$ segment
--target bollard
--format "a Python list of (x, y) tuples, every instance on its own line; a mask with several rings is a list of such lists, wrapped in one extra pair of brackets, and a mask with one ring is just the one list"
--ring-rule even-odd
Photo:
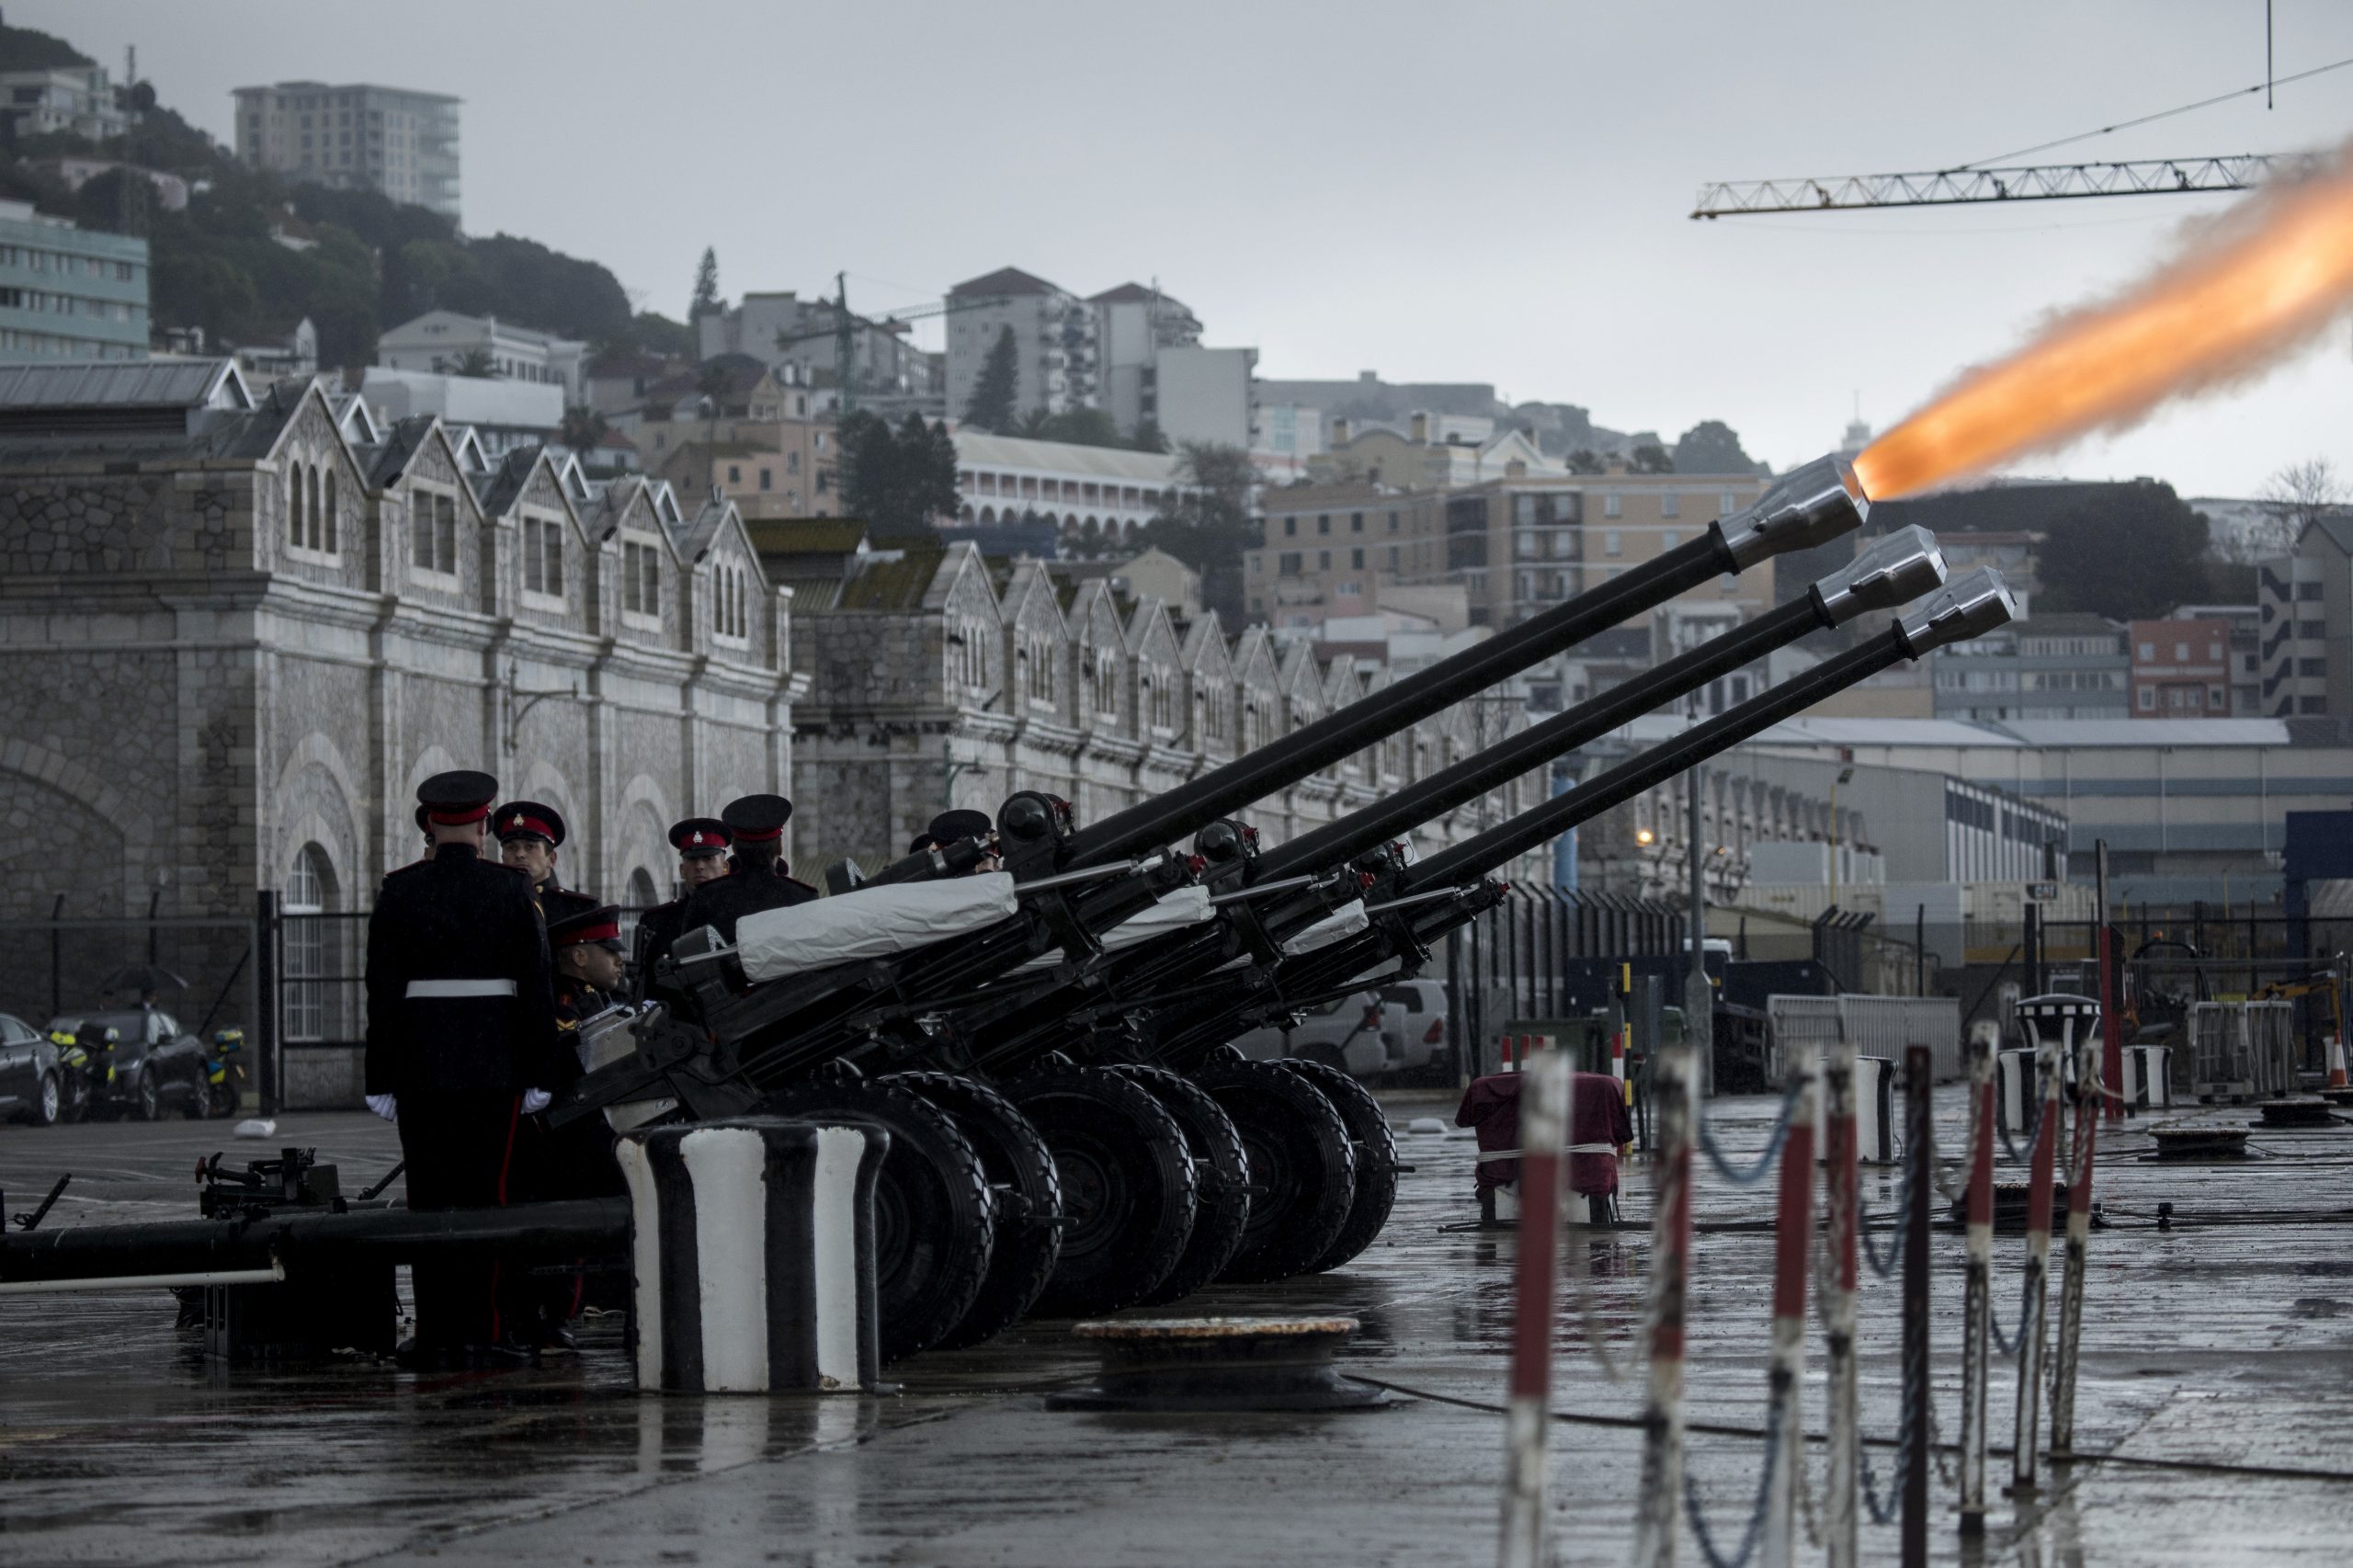
[(1793, 1568), (1803, 1433), (1802, 1396), (1805, 1332), (1805, 1281), (1813, 1233), (1813, 1136), (1820, 1089), (1818, 1061), (1809, 1060), (1799, 1065), (1800, 1085), (1781, 1157), (1775, 1231), (1775, 1275), (1770, 1372), (1770, 1396), (1779, 1411), (1778, 1446), (1760, 1550), (1761, 1568)]
[(1530, 1079), (1520, 1094), (1520, 1190), (1513, 1359), (1506, 1418), (1506, 1485), (1498, 1562), (1502, 1568), (1551, 1568), (1546, 1497), (1548, 1431), (1552, 1331), (1558, 1275), (1559, 1213), (1565, 1173), (1564, 1147), (1568, 1134), (1571, 1064), (1565, 1052), (1545, 1052), (1526, 1069)]
[(1930, 1315), (1929, 1227), (1933, 1180), (1930, 1161), (1932, 1057), (1928, 1046), (1910, 1045), (1905, 1052), (1906, 1158), (1910, 1165), (1904, 1244), (1902, 1320), (1904, 1402), (1911, 1418), (1903, 1483), (1901, 1552), (1902, 1568), (1927, 1568), (1932, 1398), (1928, 1370)]
[(876, 1176), (890, 1139), (883, 1130), (757, 1118), (628, 1131), (616, 1145), (632, 1206), (638, 1382), (642, 1389), (678, 1392), (856, 1392), (879, 1380), (873, 1206)]
[(2051, 1452), (2057, 1457), (2071, 1453), (2091, 1208), (2091, 1191), (2100, 1113), (2102, 1038), (2112, 1032), (2095, 1006), (2086, 1006), (2073, 1011), (2064, 1018), (2062, 1049), (2073, 1051), (2076, 1069), (2074, 1113), (2072, 1117), (2066, 1233), (2059, 1334), (2052, 1392)]
[(1831, 1244), (1830, 1276), (1821, 1283), (1826, 1321), (1828, 1451), (1824, 1547), (1830, 1568), (1855, 1568), (1859, 1551), (1859, 1431), (1855, 1338), (1859, 1256), (1859, 1200), (1856, 1137), (1854, 1047), (1842, 1028), (1832, 1040), (1824, 1069), (1825, 1113), (1825, 1218)]
[(1634, 1558), (1637, 1568), (1665, 1568), (1674, 1562), (1684, 1491), (1684, 1439), (1683, 1381), (1690, 1222), (1691, 1149), (1697, 1105), (1692, 1047), (1687, 1042), (1662, 1050), (1654, 1045), (1649, 1059), (1660, 1146), (1654, 1164), (1653, 1231), (1648, 1382), (1643, 1417), (1644, 1449), (1637, 1511)]
[(1995, 1068), (1999, 1026), (1983, 1020), (1972, 1029), (1970, 1067), (1973, 1114), (1967, 1196), (1966, 1278), (1961, 1432), (1960, 1533), (1967, 1539), (1984, 1535), (1988, 1392), (1995, 1100)]
[(2036, 1138), (2031, 1149), (2025, 1279), (2026, 1312), (2019, 1331), (2018, 1394), (2015, 1423), (2012, 1493), (2031, 1494), (2037, 1488), (2037, 1445), (2046, 1335), (2047, 1282), (2051, 1242), (2050, 1215), (2056, 1140), (2062, 1114), (2060, 1096), (2062, 1074), (2055, 1047), (2044, 1040), (2037, 1048), (2038, 1078), (2041, 1091), (2041, 1111)]

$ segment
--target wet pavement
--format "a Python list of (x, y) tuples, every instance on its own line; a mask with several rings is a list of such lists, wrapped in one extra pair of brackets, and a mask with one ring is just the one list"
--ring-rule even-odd
[[(1204, 1292), (1178, 1312), (1353, 1314), (1363, 1324), (1344, 1365), (1402, 1391), (1385, 1409), (1319, 1416), (1051, 1414), (1044, 1396), (1086, 1380), (1096, 1358), (1059, 1323), (1032, 1323), (985, 1346), (893, 1368), (890, 1396), (662, 1398), (634, 1392), (617, 1320), (592, 1323), (581, 1356), (533, 1370), (421, 1376), (364, 1359), (282, 1370), (210, 1367), (159, 1293), (28, 1297), (0, 1301), (0, 1563), (302, 1564), (425, 1560), (459, 1564), (1434, 1564), (1493, 1560), (1515, 1236), (1471, 1230), (1469, 1139), (1408, 1132), (1399, 1208), (1381, 1243), (1331, 1276)], [(2339, 1564), (2353, 1548), (2353, 1127), (2255, 1134), (2258, 1158), (2225, 1167), (2153, 1163), (2143, 1122), (2104, 1135), (2097, 1189), (2114, 1224), (2092, 1237), (2077, 1448), (2134, 1460), (2061, 1467), (2031, 1505), (1995, 1495), (1984, 1547), (1963, 1554), (1942, 1480), (1931, 1550), (1938, 1563)], [(9, 1210), (29, 1209), (61, 1168), (76, 1176), (48, 1225), (193, 1216), (193, 1166), (217, 1148), (239, 1161), (314, 1144), (356, 1191), (397, 1159), (392, 1130), (364, 1116), (294, 1116), (267, 1142), (231, 1142), (219, 1123), (0, 1130), (0, 1177)], [(1770, 1197), (1702, 1175), (1697, 1193), (1690, 1416), (1753, 1428), (1764, 1412)], [(1633, 1415), (1636, 1344), (1647, 1237), (1630, 1230), (1587, 1243), (1597, 1355), (1574, 1293), (1563, 1293), (1556, 1409), (1568, 1418)], [(1553, 1497), (1563, 1563), (1619, 1563), (1629, 1557), (1639, 1437), (1622, 1426), (1563, 1420), (1553, 1427)], [(1895, 1284), (1866, 1279), (1860, 1330), (1865, 1430), (1892, 1439), (1899, 1410)], [(1755, 1438), (1696, 1434), (1690, 1461), (1722, 1546), (1738, 1541), (1758, 1469)], [(1940, 1437), (1958, 1435), (1961, 1238), (1937, 1233), (1934, 1375)], [(1713, 1108), (1729, 1153), (1760, 1149), (1777, 1101), (1740, 1098)], [(2015, 1323), (2021, 1240), (1996, 1242), (1996, 1309)], [(1995, 1359), (1995, 1441), (2006, 1441), (2016, 1370)], [(1963, 1100), (1949, 1088), (1938, 1099), (1945, 1147), (1957, 1153)], [(1392, 1115), (1451, 1117), (1451, 1096), (1399, 1096)], [(1895, 1562), (1895, 1528), (1865, 1524), (1865, 1561)], [(1647, 1175), (1639, 1161), (1627, 1173), (1626, 1213), (1647, 1215)], [(1867, 1209), (1893, 1210), (1893, 1172), (1866, 1174)], [(2176, 1228), (2155, 1230), (2158, 1202), (2175, 1204)], [(1818, 1445), (1805, 1478), (1818, 1496), (1824, 1475)], [(1870, 1455), (1890, 1489), (1894, 1453)]]

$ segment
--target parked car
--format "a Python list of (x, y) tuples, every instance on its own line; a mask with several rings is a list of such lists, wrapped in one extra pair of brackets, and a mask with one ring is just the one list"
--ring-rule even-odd
[(1394, 1031), (1402, 1043), (1401, 1072), (1417, 1072), (1450, 1066), (1446, 1055), (1449, 1017), (1447, 989), (1444, 983), (1427, 978), (1388, 982), (1380, 988), (1380, 998), (1391, 1014)]
[(67, 1118), (69, 1107), (65, 1072), (60, 1059), (60, 1048), (40, 1031), (13, 1016), (0, 1014), (0, 1115), (49, 1127)]
[(1375, 992), (1367, 989), (1302, 1010), (1298, 1025), (1287, 1030), (1263, 1027), (1240, 1037), (1233, 1042), (1248, 1058), (1265, 1060), (1293, 1057), (1324, 1062), (1362, 1079), (1394, 1068), (1403, 1056), (1404, 1045), (1392, 1012)]
[(173, 1108), (191, 1116), (203, 1115), (210, 1105), (208, 1049), (194, 1036), (184, 1032), (174, 1016), (160, 1009), (135, 1008), (60, 1016), (50, 1021), (50, 1034), (74, 1036), (92, 1028), (115, 1030), (113, 1044), (92, 1061), (89, 1116), (96, 1118), (129, 1115), (153, 1121)]

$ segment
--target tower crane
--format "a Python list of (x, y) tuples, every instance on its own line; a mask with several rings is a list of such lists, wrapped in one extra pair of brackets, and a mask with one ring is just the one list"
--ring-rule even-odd
[(835, 340), (840, 415), (855, 411), (855, 337), (860, 327), (889, 333), (900, 324), (1003, 303), (1003, 299), (994, 296), (950, 298), (908, 310), (892, 312), (879, 320), (852, 314), (847, 303), (846, 273), (836, 272), (836, 295), (829, 304), (834, 318), (829, 326), (778, 335), (774, 344), (779, 349), (799, 343), (831, 337)]

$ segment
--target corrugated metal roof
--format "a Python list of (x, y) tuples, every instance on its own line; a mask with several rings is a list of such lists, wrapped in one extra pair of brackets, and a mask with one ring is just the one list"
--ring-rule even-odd
[(199, 408), (214, 404), (216, 387), (226, 394), (218, 406), (248, 410), (254, 403), (232, 360), (85, 361), (0, 366), (0, 408), (23, 409), (85, 407), (149, 408)]
[(2215, 745), (2260, 746), (2287, 745), (2291, 739), (2286, 722), (2271, 717), (2172, 720), (2008, 721), (1999, 726), (2034, 746), (2157, 746), (2173, 747)]
[(953, 436), (960, 464), (974, 467), (1022, 469), (1085, 477), (1112, 478), (1158, 489), (1176, 484), (1180, 459), (1172, 455), (994, 435), (981, 430), (957, 430)]

